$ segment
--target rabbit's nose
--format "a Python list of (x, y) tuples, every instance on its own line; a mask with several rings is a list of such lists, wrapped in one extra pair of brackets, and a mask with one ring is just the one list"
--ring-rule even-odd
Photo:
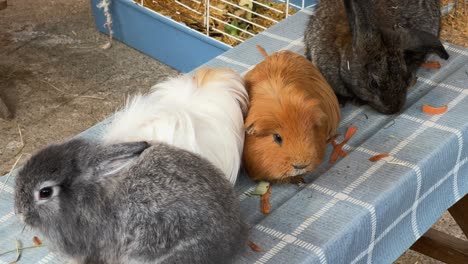
[(23, 213), (22, 210), (18, 209), (15, 205), (14, 212), (14, 214), (19, 216), (20, 215), (24, 214)]
[(299, 170), (306, 168), (309, 164), (294, 164), (292, 165), (294, 169)]

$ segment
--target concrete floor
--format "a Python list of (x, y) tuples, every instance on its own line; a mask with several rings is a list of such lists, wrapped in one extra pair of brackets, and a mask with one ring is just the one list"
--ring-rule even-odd
[[(17, 166), (21, 165), (33, 152), (49, 143), (75, 135), (107, 117), (122, 104), (126, 95), (146, 91), (154, 84), (166, 77), (178, 74), (175, 70), (120, 43), (114, 42), (111, 49), (105, 51), (99, 47), (108, 41), (105, 36), (96, 31), (88, 0), (9, 0), (9, 5), (7, 9), (0, 11), (0, 94), (15, 117), (10, 121), (0, 119), (0, 175), (7, 173), (22, 154)], [(464, 237), (461, 231), (447, 213), (436, 223), (436, 228), (460, 237)], [(442, 263), (409, 250), (395, 262), (400, 264), (413, 263)]]

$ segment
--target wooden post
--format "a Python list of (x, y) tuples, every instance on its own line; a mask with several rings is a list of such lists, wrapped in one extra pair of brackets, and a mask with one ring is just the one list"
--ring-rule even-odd
[(463, 198), (456, 203), (450, 208), (448, 210), (461, 229), (468, 238), (468, 195), (465, 195)]
[(432, 228), (424, 234), (421, 238), (412, 245), (410, 249), (414, 250), (418, 252), (433, 258), (444, 262), (450, 264), (464, 264), (468, 263), (468, 241), (463, 240), (444, 233)]
[(7, 0), (0, 0), (0, 10), (6, 9), (7, 7)]
[[(468, 241), (463, 240), (436, 230), (432, 228), (424, 234), (421, 238), (412, 245), (410, 249), (414, 250), (418, 252), (449, 264), (463, 264), (468, 263)], [(468, 195), (466, 195), (450, 208), (448, 210), (462, 230), (468, 238)]]

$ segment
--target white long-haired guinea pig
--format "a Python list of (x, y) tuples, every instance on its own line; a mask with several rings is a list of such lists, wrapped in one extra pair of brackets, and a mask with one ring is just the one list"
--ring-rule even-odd
[(248, 108), (248, 97), (242, 77), (233, 70), (222, 68), (200, 68), (194, 73), (171, 78), (154, 86), (148, 95), (137, 95), (127, 101), (126, 106), (115, 114), (112, 123), (108, 126), (103, 139), (105, 143), (111, 143), (141, 141), (161, 141), (169, 144), (201, 155), (223, 171), (229, 181), (234, 185), (238, 174), (244, 141), (244, 133), (243, 118)]

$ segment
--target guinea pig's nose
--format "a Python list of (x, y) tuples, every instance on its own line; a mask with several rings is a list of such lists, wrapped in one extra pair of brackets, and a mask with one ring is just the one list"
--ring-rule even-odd
[(300, 170), (305, 168), (309, 165), (307, 164), (294, 164), (292, 165), (294, 169)]

